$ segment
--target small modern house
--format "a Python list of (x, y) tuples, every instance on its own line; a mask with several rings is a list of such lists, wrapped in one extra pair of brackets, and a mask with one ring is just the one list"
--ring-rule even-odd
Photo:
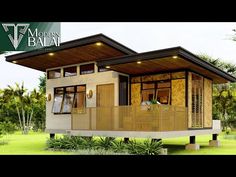
[(130, 137), (143, 137), (157, 139), (182, 136), (190, 136), (190, 144), (186, 147), (197, 149), (200, 147), (195, 144), (195, 136), (202, 134), (213, 134), (213, 139), (209, 145), (218, 145), (217, 136), (221, 131), (219, 121), (212, 120), (212, 88), (213, 84), (219, 84), (229, 82), (235, 82), (236, 78), (208, 63), (202, 60), (195, 55), (181, 47), (170, 48), (142, 53), (138, 53), (102, 34), (91, 36), (63, 43), (59, 47), (49, 50), (38, 50), (7, 56), (6, 61), (48, 73), (47, 74), (46, 91), (47, 95), (46, 112), (46, 130), (50, 133), (52, 138), (56, 133), (85, 136)]

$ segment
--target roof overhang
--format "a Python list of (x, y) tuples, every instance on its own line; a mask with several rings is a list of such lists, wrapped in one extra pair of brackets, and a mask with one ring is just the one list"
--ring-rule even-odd
[(97, 61), (104, 59), (132, 54), (136, 54), (136, 52), (132, 50), (110, 38), (102, 34), (95, 35), (67, 42), (61, 43), (60, 47), (47, 47), (39, 50), (35, 50), (14, 55), (6, 56), (6, 61), (21, 65), (27, 67), (46, 72), (46, 69), (59, 67), (76, 64), (84, 62)]
[(181, 47), (176, 47), (160, 50), (148, 52), (113, 58), (106, 60), (100, 61), (96, 64), (99, 66), (108, 67), (113, 70), (131, 75), (140, 75), (154, 73), (158, 73), (181, 70), (190, 70), (205, 76), (213, 80), (213, 83), (217, 83), (236, 82), (236, 78), (225, 72), (219, 69), (213, 65), (201, 59), (195, 55), (185, 49)]

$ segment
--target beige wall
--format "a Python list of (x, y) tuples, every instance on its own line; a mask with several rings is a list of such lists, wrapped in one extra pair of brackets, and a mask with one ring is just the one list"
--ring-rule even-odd
[(212, 81), (208, 79), (204, 78), (204, 104), (203, 102), (204, 110), (203, 108), (204, 114), (204, 127), (208, 128), (211, 127), (212, 127)]
[(172, 93), (171, 105), (177, 106), (181, 106), (185, 107), (185, 79), (177, 79), (175, 80), (171, 80), (171, 95)]
[[(103, 72), (97, 72), (97, 67), (95, 64), (95, 73), (83, 75), (79, 75), (80, 71), (79, 70), (79, 64), (77, 67), (77, 76), (67, 77), (62, 77), (57, 79), (51, 79), (47, 80), (46, 85), (46, 94), (51, 94), (52, 98), (51, 101), (47, 102), (46, 105), (46, 129), (71, 129), (71, 114), (64, 114), (56, 115), (52, 113), (52, 109), (54, 97), (54, 88), (56, 87), (60, 87), (74, 85), (81, 85), (86, 84), (86, 91), (91, 90), (93, 91), (93, 96), (90, 100), (86, 98), (86, 106), (89, 107), (96, 107), (96, 85), (114, 83), (115, 88), (114, 103), (115, 106), (118, 106), (119, 102), (118, 92), (119, 90), (118, 80), (119, 73), (111, 71)], [(63, 68), (61, 71), (63, 76)]]

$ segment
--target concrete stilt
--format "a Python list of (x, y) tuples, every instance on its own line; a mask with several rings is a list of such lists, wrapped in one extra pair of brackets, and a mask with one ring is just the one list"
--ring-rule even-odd
[(155, 142), (157, 142), (163, 140), (161, 139), (156, 139), (154, 138), (150, 141)]
[(199, 150), (200, 149), (200, 145), (198, 144), (196, 144), (196, 140), (195, 136), (190, 136), (190, 143), (185, 146), (185, 149), (188, 150)]
[(55, 138), (55, 134), (54, 133), (50, 133), (50, 139), (54, 139)]
[(124, 143), (128, 143), (129, 142), (129, 138), (125, 137), (127, 138), (124, 138)]
[(220, 145), (220, 141), (218, 140), (217, 139), (218, 134), (213, 134), (212, 136), (212, 140), (209, 140), (209, 146), (215, 147), (219, 147)]
[(166, 148), (162, 148), (160, 154), (161, 155), (168, 155), (168, 149)]

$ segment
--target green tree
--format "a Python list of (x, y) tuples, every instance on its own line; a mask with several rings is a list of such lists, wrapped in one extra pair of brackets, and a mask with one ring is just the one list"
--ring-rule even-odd
[(19, 123), (19, 127), (21, 128), (23, 134), (27, 134), (29, 130), (33, 125), (32, 120), (36, 120), (38, 119), (34, 118), (35, 113), (42, 112), (44, 113), (45, 107), (44, 107), (40, 105), (45, 105), (42, 100), (45, 100), (45, 96), (42, 92), (38, 92), (35, 88), (32, 92), (27, 92), (27, 89), (25, 89), (24, 84), (20, 85), (16, 83), (14, 87), (10, 86), (2, 91), (2, 99), (5, 104), (3, 105), (7, 108), (13, 108), (17, 114), (18, 119)]
[[(213, 119), (220, 119), (222, 122), (223, 129), (224, 131), (227, 127), (231, 127), (235, 125), (236, 119), (236, 115), (235, 111), (236, 105), (236, 100), (235, 96), (236, 90), (236, 84), (234, 83), (226, 83), (224, 84), (214, 84), (213, 87)], [(225, 62), (218, 58), (216, 59), (209, 56), (205, 54), (198, 55), (200, 58), (208, 62), (222, 70), (234, 76), (236, 76), (236, 66), (233, 64)]]
[(43, 93), (46, 93), (46, 75), (45, 72), (43, 76), (40, 76), (39, 81), (39, 89), (42, 90)]
[(236, 76), (236, 65), (234, 64), (229, 63), (225, 62), (224, 62), (220, 59), (218, 58), (216, 59), (206, 54), (199, 54), (198, 57), (199, 57), (203, 60), (206, 61), (211, 64), (228, 73), (234, 76)]
[(233, 91), (229, 83), (225, 84), (215, 85), (213, 89), (214, 93), (213, 102), (213, 109), (215, 113), (215, 116), (219, 116), (218, 117), (222, 122), (223, 130), (226, 130), (227, 128), (232, 126), (232, 124), (236, 118), (234, 113), (233, 108), (235, 105), (235, 99), (233, 96)]
[(34, 110), (34, 115), (32, 119), (33, 127), (34, 130), (37, 131), (40, 129), (40, 130), (44, 130), (45, 128), (46, 112), (46, 98), (45, 94), (42, 89), (38, 91), (34, 90), (35, 91), (31, 92), (31, 96), (34, 101), (32, 102), (34, 102), (33, 106)]

